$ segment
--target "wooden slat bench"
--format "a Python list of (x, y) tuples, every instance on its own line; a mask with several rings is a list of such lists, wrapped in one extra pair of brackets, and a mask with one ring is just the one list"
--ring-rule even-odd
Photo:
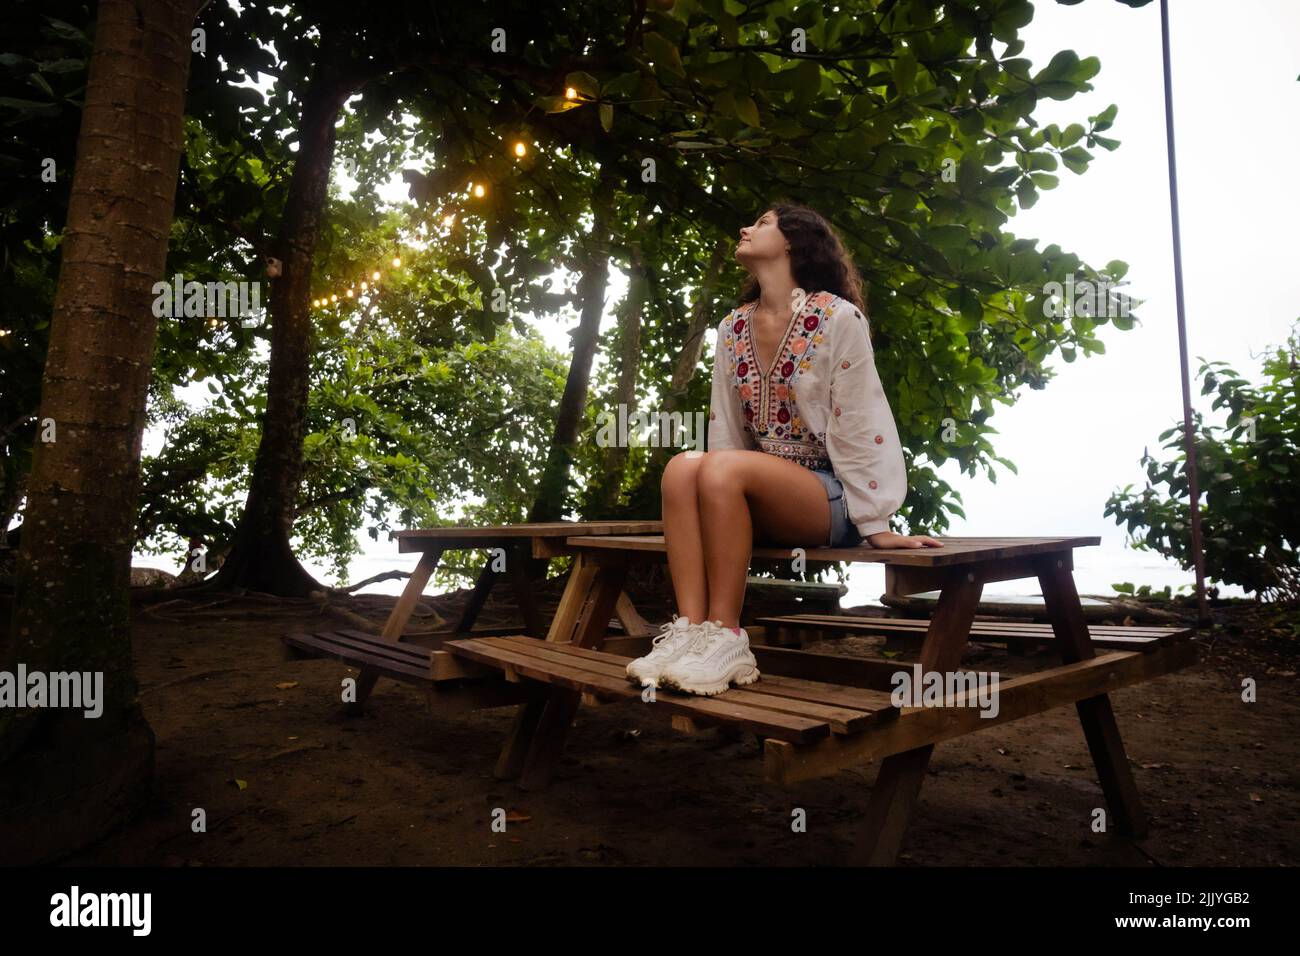
[[(807, 640), (831, 639), (851, 635), (878, 635), (915, 639), (918, 643), (925, 638), (930, 621), (911, 618), (889, 618), (860, 615), (807, 614), (760, 617), (755, 622), (764, 628), (763, 637), (770, 644), (801, 644)], [(1088, 628), (1093, 649), (1151, 651), (1193, 634), (1192, 628), (1092, 624)], [(974, 620), (971, 624), (968, 639), (976, 642), (1005, 644), (1009, 646), (1035, 646), (1053, 642), (1055, 638), (1052, 623), (987, 621)]]
[[(837, 723), (826, 714), (804, 711), (791, 715), (815, 722), (818, 729), (800, 726), (765, 738), (765, 775), (772, 783), (791, 784), (878, 759), (880, 764), (852, 861), (881, 866), (895, 861), (934, 746), (941, 741), (1060, 706), (1075, 706), (1116, 831), (1135, 837), (1145, 835), (1147, 823), (1108, 695), (1112, 689), (1142, 682), (1197, 662), (1197, 646), (1184, 631), (1137, 644), (1141, 649), (1099, 649), (1090, 634), (1072, 578), (1072, 548), (1100, 543), (1097, 537), (1048, 538), (943, 538), (944, 548), (884, 550), (870, 547), (798, 549), (803, 562), (883, 562), (890, 594), (911, 594), (938, 589), (940, 597), (922, 643), (918, 662), (923, 672), (946, 675), (958, 670), (963, 647), (972, 637), (975, 612), (984, 584), (1033, 576), (1039, 581), (1061, 666), (998, 683), (999, 714), (988, 718), (959, 695), (939, 706), (899, 708), (892, 718), (886, 709), (856, 708), (870, 719)], [(640, 692), (621, 676), (626, 659), (591, 655), (616, 648), (643, 654), (645, 638), (608, 636), (606, 626), (631, 562), (667, 559), (662, 535), (580, 536), (534, 541), (534, 556), (575, 555), (575, 564), (544, 644), (521, 647), (519, 637), (454, 640), (444, 651), (481, 666), (495, 666), (519, 683), (544, 685), (546, 694), (521, 705), (498, 759), (496, 775), (530, 789), (546, 786), (554, 774), (566, 734), (583, 699), (641, 700)], [(763, 676), (756, 684), (708, 700), (689, 701), (660, 689), (655, 705), (670, 701), (679, 718), (739, 725), (717, 706), (755, 707), (774, 714), (772, 693), (790, 678), (823, 686), (803, 689), (818, 696), (805, 702), (833, 708), (832, 692), (890, 691), (895, 673), (911, 665), (759, 645), (752, 647)], [(793, 559), (797, 554), (788, 548), (755, 547), (755, 558)]]
[[(391, 643), (376, 635), (352, 629), (333, 631), (289, 633), (282, 638), (286, 645), (313, 655), (335, 658), (360, 670), (414, 685), (425, 692), (430, 712), (436, 714), (458, 713), (470, 710), (521, 704), (538, 696), (540, 688), (502, 682), (500, 670), (481, 666), (438, 649), (403, 643)], [(520, 638), (540, 645), (537, 639), (524, 635)]]
[[(736, 688), (711, 699), (658, 688), (652, 697), (656, 712), (700, 718), (701, 723), (722, 720), (766, 737), (806, 744), (831, 734), (855, 734), (874, 722), (897, 717), (888, 693), (767, 675), (751, 688)], [(531, 679), (608, 701), (643, 702), (643, 690), (629, 682), (624, 673), (629, 658), (565, 643), (540, 642), (523, 636), (449, 641), (445, 648), (452, 654), (480, 664), (500, 668), (508, 680)]]

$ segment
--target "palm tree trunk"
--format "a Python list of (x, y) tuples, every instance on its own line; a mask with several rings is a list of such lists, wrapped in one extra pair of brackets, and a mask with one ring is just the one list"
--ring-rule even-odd
[(192, 0), (100, 0), (42, 389), (40, 418), (54, 420), (54, 442), (37, 442), (27, 490), (28, 500), (16, 572), (13, 624), (0, 653), (6, 671), (102, 674), (102, 715), (88, 718), (82, 708), (0, 710), (0, 839), (8, 864), (52, 859), (83, 845), (129, 817), (147, 798), (153, 769), (154, 735), (139, 706), (130, 642), (129, 569), (134, 539), (142, 433), (157, 325), (151, 288), (164, 272), (183, 138), (182, 121), (196, 5)]

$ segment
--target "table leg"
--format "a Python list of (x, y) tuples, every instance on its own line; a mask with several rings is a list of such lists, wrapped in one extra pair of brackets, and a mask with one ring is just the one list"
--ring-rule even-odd
[[(887, 757), (882, 762), (870, 795), (868, 806), (850, 862), (856, 865), (894, 865), (934, 747), (930, 744)], [(958, 667), (982, 590), (982, 582), (968, 578), (966, 571), (956, 571), (953, 578), (943, 587), (921, 651), (920, 663), (923, 672), (948, 672)]]
[[(581, 553), (574, 557), (568, 581), (547, 634), (547, 641), (570, 641), (582, 615), (582, 611), (590, 598), (598, 567)], [(520, 773), (545, 709), (545, 697), (520, 705), (513, 725), (500, 754), (494, 773), (497, 779), (512, 779)]]
[[(1076, 708), (1101, 786), (1118, 831), (1135, 838), (1147, 835), (1147, 820), (1108, 695), (1103, 694), (1076, 702)], [(1063, 663), (1072, 663), (1093, 658), (1095, 653), (1071, 571), (1057, 556), (1047, 555), (1039, 564), (1039, 579), (1048, 616)]]
[(484, 606), (491, 591), (495, 585), (500, 573), (492, 569), (493, 558), (489, 556), (476, 580), (472, 591), (456, 623), (453, 634), (458, 635), (468, 635), (479, 614)]
[[(578, 692), (555, 687), (549, 692), (523, 765), (519, 786), (526, 790), (540, 790), (549, 785), (558, 763), (565, 739), (580, 705), (581, 696)], [(620, 562), (601, 565), (592, 584), (591, 598), (583, 609), (574, 637), (574, 643), (581, 647), (597, 649), (602, 645), (626, 574), (626, 564)]]
[(616, 602), (615, 613), (623, 627), (625, 634), (630, 637), (646, 637), (655, 634), (655, 628), (646, 621), (639, 613), (626, 592), (622, 592)]
[[(507, 556), (507, 573), (521, 615), (523, 619), (525, 633), (530, 636), (539, 638), (543, 637), (546, 629), (543, 623), (534, 592), (534, 583), (527, 574), (527, 563), (531, 558), (530, 551), (527, 547), (518, 546), (511, 549)], [(539, 578), (537, 584), (541, 583), (543, 578)]]
[[(405, 588), (387, 619), (381, 636), (384, 640), (394, 643), (400, 642), (406, 626), (422, 593), (439, 561), (444, 549), (440, 547), (423, 553)], [(357, 683), (355, 703), (350, 705), (351, 710), (358, 712), (362, 709), (379, 676), (374, 670), (362, 668)]]

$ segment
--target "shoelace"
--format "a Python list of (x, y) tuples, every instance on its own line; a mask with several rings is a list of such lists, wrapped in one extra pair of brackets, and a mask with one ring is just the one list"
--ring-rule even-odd
[(660, 634), (653, 638), (652, 643), (652, 647), (659, 647), (664, 641), (675, 633), (680, 633), (685, 628), (678, 628), (675, 620), (661, 624)]
[(688, 652), (704, 652), (717, 640), (721, 638), (721, 631), (714, 626), (710, 627), (707, 623), (700, 631), (695, 634), (687, 648)]

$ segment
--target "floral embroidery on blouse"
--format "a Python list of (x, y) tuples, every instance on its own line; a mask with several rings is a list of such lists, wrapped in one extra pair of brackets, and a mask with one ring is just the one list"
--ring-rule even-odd
[(752, 315), (758, 304), (756, 300), (734, 311), (724, 327), (724, 346), (729, 357), (730, 379), (740, 397), (746, 429), (759, 449), (812, 469), (831, 469), (831, 462), (824, 443), (824, 433), (812, 433), (799, 415), (796, 398), (798, 381), (802, 372), (810, 367), (824, 335), (824, 328), (838, 297), (828, 292), (819, 292), (807, 297), (800, 308), (793, 312), (770, 369), (764, 373), (758, 360), (753, 331)]

